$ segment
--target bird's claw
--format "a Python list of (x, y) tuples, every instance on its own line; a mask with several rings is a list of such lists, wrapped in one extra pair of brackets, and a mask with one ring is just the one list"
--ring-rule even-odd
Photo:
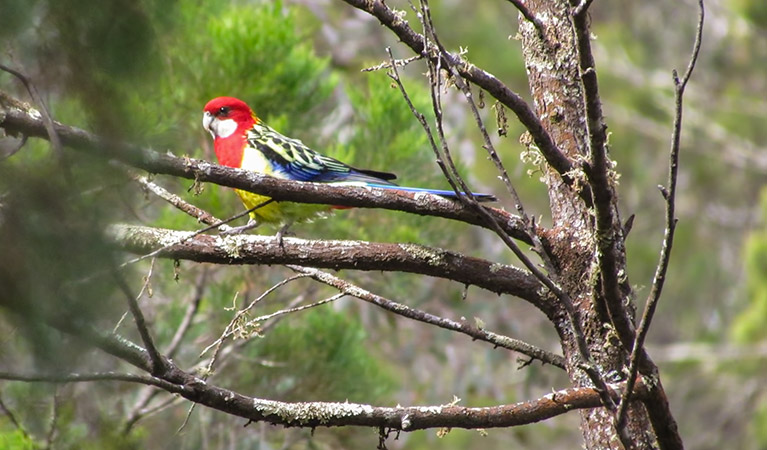
[(235, 227), (231, 227), (227, 225), (223, 225), (219, 226), (219, 234), (224, 235), (238, 235), (257, 227), (259, 225), (257, 221), (250, 219), (246, 225)]
[(284, 252), (284, 242), (283, 238), (286, 236), (290, 236), (294, 234), (292, 232), (291, 234), (288, 230), (292, 223), (288, 223), (288, 224), (283, 225), (278, 231), (275, 237), (278, 240), (279, 246)]

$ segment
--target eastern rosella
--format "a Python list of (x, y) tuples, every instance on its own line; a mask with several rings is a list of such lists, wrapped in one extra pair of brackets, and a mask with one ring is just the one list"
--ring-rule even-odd
[[(457, 197), (454, 191), (401, 187), (392, 183), (396, 174), (354, 168), (330, 157), (325, 156), (311, 149), (298, 140), (286, 137), (263, 123), (244, 101), (230, 97), (218, 97), (205, 104), (202, 125), (213, 136), (215, 153), (220, 164), (231, 167), (246, 169), (284, 179), (321, 183), (368, 186), (434, 194), (446, 197)], [(325, 205), (315, 205), (286, 202), (271, 202), (252, 211), (249, 225), (239, 229), (251, 228), (263, 222), (281, 224), (285, 228), (294, 222), (313, 218), (332, 208)], [(269, 201), (268, 197), (240, 190), (236, 191), (246, 208), (250, 209)], [(488, 194), (473, 194), (480, 201), (494, 201), (495, 197)]]

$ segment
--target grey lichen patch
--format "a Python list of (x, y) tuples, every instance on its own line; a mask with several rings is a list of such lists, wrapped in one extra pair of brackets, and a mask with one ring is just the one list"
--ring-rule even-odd
[(525, 132), (520, 136), (519, 141), (526, 149), (520, 153), (520, 159), (524, 164), (532, 166), (533, 168), (527, 170), (527, 175), (530, 177), (537, 173), (542, 175), (545, 171), (545, 159), (542, 154), (539, 147), (535, 143), (532, 136), (529, 132)]
[(247, 236), (233, 235), (226, 235), (222, 236), (217, 236), (216, 241), (216, 245), (220, 248), (226, 253), (228, 257), (236, 259), (241, 257), (240, 252), (243, 245), (247, 240)]
[(580, 191), (583, 187), (588, 185), (588, 181), (585, 173), (582, 168), (581, 164), (575, 164), (571, 170), (562, 175), (570, 177), (573, 181), (573, 190)]
[(496, 274), (506, 268), (507, 266), (503, 264), (499, 263), (493, 263), (490, 267), (490, 269), (489, 269), (491, 273)]
[[(409, 24), (408, 23), (408, 22), (405, 18), (407, 14), (407, 11), (403, 10), (399, 10), (392, 8), (392, 12), (395, 17), (393, 24), (396, 28), (397, 27)], [(372, 5), (369, 7), (372, 8)]]
[(414, 244), (399, 244), (399, 247), (409, 255), (415, 258), (426, 261), (429, 265), (436, 266), (441, 266), (445, 264), (444, 253), (440, 251), (426, 247)]
[(372, 415), (374, 410), (372, 406), (359, 404), (347, 403), (322, 403), (318, 402), (314, 403), (300, 403), (294, 404), (258, 399), (254, 399), (254, 408), (259, 412), (265, 416), (276, 415), (287, 424), (301, 426), (306, 425), (327, 424), (333, 419), (356, 416)]
[(123, 224), (113, 224), (107, 228), (106, 235), (118, 242), (128, 243), (131, 245), (144, 249), (160, 247), (168, 247), (179, 243), (191, 237), (193, 233), (189, 232), (172, 231), (148, 227)]
[(0, 123), (4, 122), (8, 110), (16, 110), (36, 120), (42, 120), (42, 114), (30, 104), (16, 99), (0, 91), (0, 112), (2, 113), (0, 116)]
[(413, 408), (415, 409), (420, 413), (426, 415), (435, 415), (442, 414), (443, 408), (442, 406), (426, 406), (422, 407), (417, 407)]
[(193, 237), (194, 233), (192, 232), (185, 232), (177, 231), (169, 232), (161, 230), (157, 230), (149, 228), (150, 231), (156, 235), (157, 239), (162, 247), (169, 247), (174, 245), (179, 244)]

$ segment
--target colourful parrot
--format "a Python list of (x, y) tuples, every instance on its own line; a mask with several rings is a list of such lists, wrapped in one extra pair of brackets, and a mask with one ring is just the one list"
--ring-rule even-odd
[[(397, 176), (391, 173), (357, 169), (330, 157), (325, 156), (311, 149), (298, 140), (286, 137), (263, 123), (245, 102), (233, 97), (218, 97), (205, 104), (202, 125), (213, 136), (215, 153), (220, 164), (231, 167), (246, 169), (283, 179), (332, 184), (366, 186), (434, 194), (446, 197), (457, 197), (454, 191), (401, 187), (391, 182)], [(252, 211), (248, 225), (234, 229), (237, 233), (262, 223), (272, 223), (282, 225), (282, 232), (293, 223), (318, 217), (333, 207), (325, 205), (304, 204), (288, 202), (270, 202), (268, 197), (240, 190), (235, 190), (247, 210), (262, 204), (268, 203)], [(473, 194), (478, 201), (496, 201), (495, 197), (489, 194)]]

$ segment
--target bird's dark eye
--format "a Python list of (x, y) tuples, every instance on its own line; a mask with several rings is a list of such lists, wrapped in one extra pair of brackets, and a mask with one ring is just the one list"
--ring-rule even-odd
[(226, 116), (230, 111), (230, 107), (226, 106), (222, 106), (224, 107), (219, 108), (218, 113), (217, 115), (221, 115)]

